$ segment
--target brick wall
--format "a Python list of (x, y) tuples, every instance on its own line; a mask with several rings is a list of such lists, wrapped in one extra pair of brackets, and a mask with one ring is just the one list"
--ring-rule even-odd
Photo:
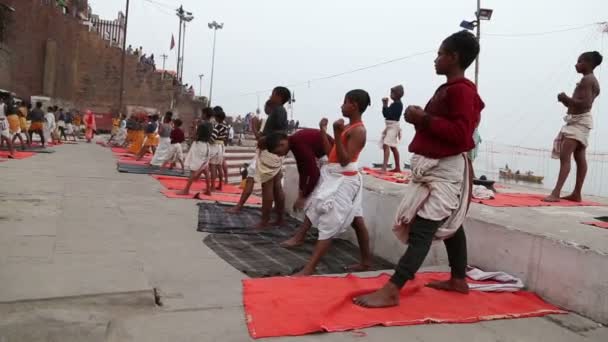
[[(118, 107), (122, 50), (116, 47), (112, 47), (95, 32), (91, 32), (74, 17), (62, 14), (58, 8), (41, 0), (2, 0), (7, 4), (16, 9), (7, 30), (6, 43), (12, 54), (12, 58), (9, 89), (26, 99), (33, 95), (43, 95), (69, 102), (82, 109), (89, 108), (98, 112), (118, 112)], [(170, 78), (162, 79), (161, 74), (144, 70), (135, 56), (127, 56), (125, 68), (125, 86), (124, 105), (133, 105), (156, 108), (162, 112), (169, 110), (173, 98), (178, 105), (178, 111), (186, 121), (201, 109), (202, 104), (191, 100), (181, 94)], [(46, 57), (55, 49), (47, 51), (49, 39), (56, 48), (55, 56)], [(47, 85), (45, 88), (45, 74), (47, 75)], [(55, 69), (49, 73), (48, 67)], [(49, 75), (54, 75), (53, 79), (49, 80)], [(45, 73), (45, 61), (48, 69)], [(53, 84), (49, 88), (49, 81)]]

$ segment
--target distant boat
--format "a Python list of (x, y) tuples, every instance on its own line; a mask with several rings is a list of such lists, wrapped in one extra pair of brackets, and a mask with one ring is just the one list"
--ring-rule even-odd
[(535, 183), (542, 184), (545, 176), (537, 176), (532, 173), (534, 172), (529, 171), (523, 174), (518, 171), (514, 172), (507, 168), (499, 170), (499, 176), (501, 179), (512, 180), (531, 183)]

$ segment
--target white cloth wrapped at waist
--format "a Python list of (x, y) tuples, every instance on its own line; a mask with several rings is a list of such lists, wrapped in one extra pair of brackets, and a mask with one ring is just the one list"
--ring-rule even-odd
[(561, 146), (565, 138), (572, 139), (580, 142), (584, 147), (588, 146), (588, 141), (590, 132), (593, 127), (593, 118), (591, 113), (583, 113), (585, 114), (567, 115), (563, 118), (566, 123), (561, 129), (557, 136), (554, 140), (552, 154), (552, 158), (556, 159), (560, 159)]
[(391, 120), (385, 120), (386, 127), (383, 132), (380, 142), (381, 147), (385, 145), (392, 147), (396, 147), (399, 145), (401, 138), (401, 131), (400, 122)]
[(171, 143), (171, 139), (168, 137), (160, 137), (159, 142), (152, 160), (149, 164), (156, 166), (162, 166), (169, 159), (170, 155)]
[(409, 237), (409, 229), (416, 216), (435, 221), (445, 220), (436, 233), (434, 238), (441, 240), (451, 237), (464, 222), (468, 209), (471, 190), (470, 169), (466, 155), (462, 154), (441, 159), (433, 159), (414, 154), (411, 161), (412, 177), (396, 215), (393, 230), (399, 240), (406, 244)]
[(191, 171), (196, 171), (200, 169), (208, 168), (209, 164), (210, 157), (210, 151), (208, 142), (195, 141), (190, 148), (186, 157), (184, 163), (185, 168)]
[(323, 166), (320, 171), (320, 180), (308, 201), (305, 211), (307, 217), (319, 231), (319, 240), (325, 240), (330, 239), (346, 231), (353, 221), (355, 217), (362, 216), (362, 176), (358, 171), (358, 167), (357, 163), (351, 163), (343, 167), (339, 164), (335, 163), (331, 163)]
[(281, 170), (283, 163), (284, 156), (283, 158), (266, 150), (260, 150), (257, 156), (255, 176), (255, 181), (256, 181), (262, 184), (267, 182), (273, 179)]

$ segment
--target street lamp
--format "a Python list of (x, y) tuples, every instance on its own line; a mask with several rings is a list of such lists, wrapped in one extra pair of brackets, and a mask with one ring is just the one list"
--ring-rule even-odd
[[(494, 10), (491, 9), (481, 8), (481, 0), (477, 0), (477, 11), (475, 12), (476, 20), (472, 21), (468, 21), (464, 20), (460, 23), (460, 27), (472, 31), (476, 28), (476, 35), (478, 42), (480, 42), (481, 36), (481, 21), (484, 20), (490, 21)], [(475, 61), (475, 84), (478, 85), (479, 83), (479, 53)]]
[(201, 74), (197, 77), (199, 77), (199, 91), (201, 98), (202, 96), (202, 80), (204, 76), (204, 74)]
[(176, 69), (177, 78), (181, 81), (183, 73), (183, 53), (185, 50), (185, 30), (186, 22), (191, 22), (194, 18), (192, 12), (185, 11), (181, 5), (176, 11), (176, 15), (180, 18), (179, 27), (179, 31), (177, 61), (177, 71)]
[(222, 23), (220, 24), (215, 21), (212, 22), (208, 24), (209, 29), (215, 30), (214, 31), (213, 45), (212, 60), (212, 68), (211, 73), (210, 88), (208, 105), (210, 108), (212, 101), (213, 86), (214, 76), (215, 57), (216, 43), (216, 38), (217, 30), (219, 29), (223, 29), (224, 24)]

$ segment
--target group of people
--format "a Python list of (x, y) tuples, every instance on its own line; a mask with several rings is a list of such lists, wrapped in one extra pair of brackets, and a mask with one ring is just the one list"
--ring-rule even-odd
[(42, 147), (46, 147), (50, 143), (58, 144), (69, 140), (70, 136), (75, 142), (84, 129), (86, 137), (90, 143), (95, 131), (95, 121), (93, 113), (88, 110), (83, 117), (77, 112), (65, 111), (57, 106), (49, 106), (44, 111), (42, 102), (37, 102), (34, 108), (28, 102), (15, 102), (11, 97), (4, 97), (0, 102), (0, 142), (2, 146), (6, 144), (10, 152), (9, 158), (14, 157), (15, 147), (18, 140), (22, 150), (32, 146), (34, 135), (38, 136)]

